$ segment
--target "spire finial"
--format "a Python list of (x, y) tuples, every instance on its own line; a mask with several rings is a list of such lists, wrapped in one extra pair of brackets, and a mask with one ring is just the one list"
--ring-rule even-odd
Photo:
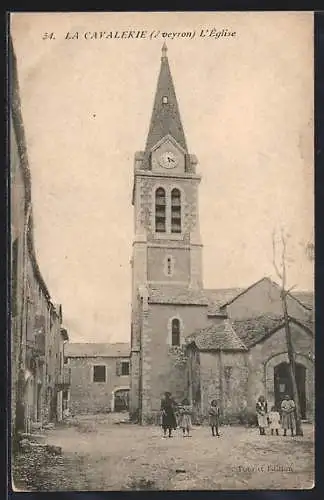
[(167, 57), (167, 49), (168, 51), (167, 46), (165, 42), (164, 43), (162, 47), (162, 55), (163, 59), (165, 57)]

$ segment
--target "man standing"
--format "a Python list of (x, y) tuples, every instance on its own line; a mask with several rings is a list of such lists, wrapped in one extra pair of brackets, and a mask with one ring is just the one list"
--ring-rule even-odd
[(281, 409), (282, 425), (284, 432), (284, 436), (288, 435), (287, 434), (287, 430), (291, 429), (291, 436), (295, 435), (294, 434), (294, 429), (296, 428), (295, 413), (295, 404), (293, 400), (289, 395), (285, 395), (283, 400), (281, 404)]

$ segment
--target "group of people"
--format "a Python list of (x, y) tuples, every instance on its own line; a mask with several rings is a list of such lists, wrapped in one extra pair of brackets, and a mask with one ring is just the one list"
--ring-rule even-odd
[(280, 411), (276, 406), (272, 406), (270, 411), (268, 414), (268, 403), (263, 395), (258, 398), (256, 405), (256, 411), (260, 435), (266, 435), (265, 428), (270, 426), (271, 435), (279, 435), (279, 430), (282, 426), (284, 436), (288, 435), (286, 430), (290, 430), (292, 437), (296, 428), (295, 413), (295, 403), (289, 395), (285, 395), (280, 406)]
[[(270, 407), (272, 411), (268, 412), (268, 404), (264, 396), (260, 396), (256, 404), (256, 412), (260, 434), (265, 436), (267, 427), (270, 426), (271, 435), (279, 435), (279, 428), (283, 427), (283, 436), (287, 435), (289, 429), (293, 437), (296, 426), (295, 417), (295, 404), (293, 400), (289, 395), (285, 395), (280, 407), (280, 411), (274, 406)], [(166, 392), (164, 397), (161, 401), (161, 409), (163, 437), (172, 437), (172, 431), (180, 427), (183, 433), (183, 437), (191, 437), (190, 432), (192, 428), (192, 420), (193, 408), (188, 399), (184, 399), (180, 405), (175, 402), (170, 392)], [(219, 429), (220, 425), (220, 408), (217, 400), (213, 399), (210, 404), (208, 412), (209, 414), (209, 425), (211, 429), (212, 436), (220, 437)]]
[[(167, 437), (167, 432), (170, 439), (172, 436), (172, 431), (176, 429), (179, 425), (183, 432), (183, 437), (191, 437), (190, 433), (192, 426), (192, 420), (193, 408), (188, 399), (184, 399), (180, 405), (177, 404), (171, 396), (171, 392), (166, 392), (164, 397), (161, 402), (162, 425), (163, 431), (163, 437)], [(219, 430), (219, 425), (220, 409), (217, 401), (213, 400), (210, 405), (209, 412), (209, 422), (213, 436), (220, 437)], [(176, 413), (178, 416), (178, 421), (177, 423)]]

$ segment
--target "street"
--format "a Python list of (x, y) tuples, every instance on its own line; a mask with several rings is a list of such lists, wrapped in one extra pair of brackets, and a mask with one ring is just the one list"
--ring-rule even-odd
[[(180, 490), (201, 489), (205, 490), (244, 489), (305, 489), (312, 488), (314, 479), (313, 426), (304, 424), (304, 437), (278, 436), (271, 436), (267, 430), (267, 436), (259, 436), (257, 429), (232, 426), (221, 426), (221, 438), (212, 437), (208, 427), (193, 427), (191, 438), (183, 438), (181, 431), (177, 428), (172, 439), (163, 439), (161, 429), (157, 427), (143, 427), (126, 423), (119, 423), (120, 416), (114, 414), (77, 417), (69, 426), (64, 425), (46, 432), (46, 443), (62, 447), (63, 454), (56, 466), (47, 461), (40, 464), (41, 471), (33, 471), (38, 477), (38, 488), (52, 490), (154, 490)], [(46, 486), (42, 486), (39, 482), (41, 477), (46, 478)]]

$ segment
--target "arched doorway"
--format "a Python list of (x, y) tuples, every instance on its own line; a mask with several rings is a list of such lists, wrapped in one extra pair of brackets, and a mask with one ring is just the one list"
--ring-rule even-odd
[[(289, 369), (289, 365), (287, 362), (283, 362), (274, 367), (274, 387), (275, 403), (277, 407), (280, 407), (281, 402), (285, 394), (293, 395), (291, 379)], [(306, 418), (306, 391), (305, 387), (306, 375), (306, 369), (301, 363), (296, 363), (296, 379), (297, 387), (299, 398), (301, 414), (301, 418), (304, 419)]]
[(129, 388), (120, 388), (113, 391), (113, 411), (115, 412), (119, 412), (128, 411), (129, 409)]

